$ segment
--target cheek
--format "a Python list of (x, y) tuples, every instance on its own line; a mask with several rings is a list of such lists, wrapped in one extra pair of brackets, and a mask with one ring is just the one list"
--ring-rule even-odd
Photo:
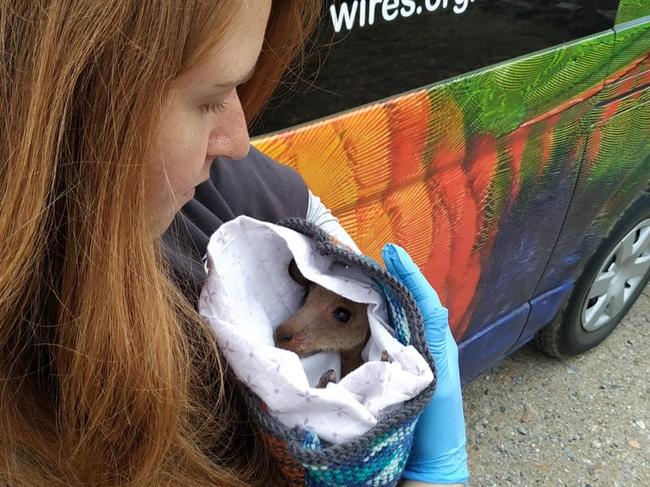
[(183, 123), (165, 124), (162, 128), (156, 144), (152, 164), (152, 200), (157, 201), (167, 200), (176, 194), (196, 185), (202, 178), (205, 167), (206, 154), (208, 143), (209, 131), (203, 124), (196, 121), (187, 120)]

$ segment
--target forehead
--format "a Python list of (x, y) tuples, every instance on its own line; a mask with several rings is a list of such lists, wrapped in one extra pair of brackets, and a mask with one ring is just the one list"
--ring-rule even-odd
[(349, 309), (365, 309), (367, 305), (361, 303), (357, 303), (331, 291), (330, 291), (323, 287), (318, 285), (312, 285), (307, 296), (306, 303), (312, 304), (317, 303), (321, 304), (324, 306), (344, 306)]
[(267, 0), (255, 0), (257, 1), (242, 2), (236, 14), (229, 24), (221, 40), (206, 56), (203, 62), (182, 77), (195, 82), (210, 85), (235, 81), (250, 71), (255, 65), (262, 47), (271, 2)]

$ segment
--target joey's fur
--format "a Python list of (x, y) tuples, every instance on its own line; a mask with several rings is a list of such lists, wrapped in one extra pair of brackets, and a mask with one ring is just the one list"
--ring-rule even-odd
[[(294, 280), (305, 287), (305, 295), (302, 306), (297, 312), (279, 326), (275, 332), (275, 342), (277, 347), (292, 351), (301, 357), (305, 357), (321, 351), (338, 351), (341, 356), (341, 376), (345, 375), (362, 364), (361, 352), (368, 340), (370, 335), (366, 304), (356, 303), (324, 288), (306, 279), (300, 272), (294, 260), (289, 264), (289, 273)], [(336, 381), (332, 370), (325, 372), (318, 386), (323, 387), (329, 381)]]

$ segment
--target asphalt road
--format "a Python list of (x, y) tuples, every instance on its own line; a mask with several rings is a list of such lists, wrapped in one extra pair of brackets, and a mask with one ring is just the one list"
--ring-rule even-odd
[(650, 348), (650, 287), (648, 287), (627, 316), (606, 341), (588, 353), (562, 361), (549, 358), (529, 344), (463, 388), (470, 469), (470, 486), (514, 486), (650, 486)]

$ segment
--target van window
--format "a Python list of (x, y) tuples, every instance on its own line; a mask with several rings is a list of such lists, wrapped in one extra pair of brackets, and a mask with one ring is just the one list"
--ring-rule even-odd
[(335, 0), (328, 2), (319, 35), (313, 40), (316, 47), (304, 66), (303, 80), (278, 91), (252, 132), (252, 136), (282, 129), (410, 90), (608, 29), (613, 27), (619, 0), (416, 0)]

